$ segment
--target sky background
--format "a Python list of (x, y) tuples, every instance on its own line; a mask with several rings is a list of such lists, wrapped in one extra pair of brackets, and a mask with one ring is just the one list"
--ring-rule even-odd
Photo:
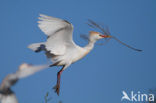
[(47, 69), (27, 78), (21, 80), (12, 88), (15, 92), (20, 103), (43, 103), (44, 96), (48, 90), (52, 99), (50, 103), (57, 103), (61, 100), (64, 103), (120, 103), (123, 90), (129, 93), (133, 90), (135, 92), (139, 91), (142, 93), (147, 93), (149, 89), (155, 89), (156, 87), (156, 40), (156, 0), (0, 0), (0, 65), (0, 82), (9, 73), (15, 72), (20, 64), (24, 62), (35, 64), (43, 64), (47, 62), (47, 60), (43, 52), (41, 53), (35, 53), (27, 48), (29, 44), (46, 40), (46, 37), (37, 26), (37, 18), (40, 13), (68, 20), (70, 22), (74, 25), (74, 34), (73, 38), (75, 42), (81, 46), (84, 46), (88, 43), (79, 37), (81, 33), (88, 34), (88, 31), (95, 30), (86, 25), (87, 19), (91, 19), (99, 23), (109, 26), (111, 34), (119, 38), (119, 39), (132, 46), (143, 50), (143, 52), (137, 52), (125, 47), (114, 40), (109, 41), (107, 44), (102, 46), (96, 45), (92, 51), (83, 59), (73, 64), (63, 72), (61, 80), (61, 88), (59, 98), (51, 88), (56, 84), (56, 75), (60, 68), (56, 67)]

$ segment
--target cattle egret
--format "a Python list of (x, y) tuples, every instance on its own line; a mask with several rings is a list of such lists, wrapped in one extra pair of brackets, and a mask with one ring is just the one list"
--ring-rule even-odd
[(46, 42), (36, 43), (29, 45), (28, 48), (29, 48), (36, 52), (45, 51), (47, 58), (52, 59), (50, 60), (54, 63), (50, 66), (62, 66), (62, 68), (57, 74), (57, 83), (55, 87), (54, 88), (56, 93), (59, 95), (60, 87), (60, 78), (63, 71), (73, 63), (81, 59), (85, 56), (93, 49), (94, 45), (94, 44), (97, 40), (105, 38), (109, 38), (111, 36), (106, 35), (102, 35), (101, 33), (93, 31), (90, 31), (89, 43), (84, 47), (81, 47), (75, 44), (72, 37), (73, 32), (73, 28), (72, 24), (65, 20), (60, 19), (40, 14), (40, 15), (38, 23), (39, 28), (44, 32), (47, 36), (48, 37)]
[(39, 65), (35, 66), (25, 63), (24, 63), (20, 65), (18, 70), (14, 73), (7, 75), (3, 80), (0, 86), (0, 103), (18, 103), (18, 101), (15, 94), (14, 93), (11, 89), (11, 85), (12, 87), (19, 79), (27, 77), (39, 71), (49, 67), (49, 65)]

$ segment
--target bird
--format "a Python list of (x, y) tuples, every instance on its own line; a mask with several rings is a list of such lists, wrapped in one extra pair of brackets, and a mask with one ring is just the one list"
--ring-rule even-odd
[(9, 74), (5, 77), (0, 85), (0, 103), (18, 103), (18, 101), (14, 92), (15, 91), (12, 91), (11, 87), (16, 84), (18, 80), (29, 76), (34, 74), (35, 73), (40, 71), (44, 69), (49, 67), (49, 64), (41, 65), (33, 65), (26, 63), (22, 63), (19, 67), (17, 71), (14, 73)]
[(73, 40), (73, 26), (69, 21), (58, 18), (53, 17), (42, 14), (40, 14), (38, 23), (38, 27), (42, 30), (40, 31), (44, 32), (46, 36), (47, 34), (47, 39), (45, 42), (35, 43), (28, 45), (28, 48), (34, 51), (35, 52), (45, 51), (45, 55), (48, 56), (46, 57), (52, 61), (52, 65), (51, 63), (50, 67), (56, 66), (60, 66), (62, 67), (60, 71), (57, 74), (57, 82), (53, 89), (54, 89), (57, 94), (58, 95), (59, 95), (60, 89), (60, 80), (62, 72), (72, 64), (77, 61), (81, 59), (87, 55), (93, 48), (95, 43), (99, 40), (104, 38), (108, 38), (111, 36), (107, 35), (104, 35), (99, 32), (94, 31), (90, 31), (89, 34), (89, 41), (87, 45), (83, 47), (80, 46), (76, 44)]

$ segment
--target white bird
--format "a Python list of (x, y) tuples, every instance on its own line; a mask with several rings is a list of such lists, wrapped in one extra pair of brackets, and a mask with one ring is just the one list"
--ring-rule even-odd
[(73, 33), (73, 28), (72, 24), (65, 20), (60, 19), (49, 16), (48, 16), (41, 14), (40, 15), (38, 23), (39, 28), (45, 33), (48, 37), (46, 42), (36, 43), (29, 45), (28, 48), (29, 48), (36, 52), (45, 51), (46, 56), (51, 59), (51, 61), (54, 63), (50, 66), (63, 66), (61, 70), (58, 72), (57, 77), (57, 83), (54, 89), (55, 89), (55, 91), (59, 96), (60, 81), (61, 73), (68, 67), (73, 63), (81, 59), (89, 53), (93, 48), (96, 41), (103, 38), (108, 38), (111, 36), (107, 35), (102, 35), (101, 33), (92, 31), (90, 32), (89, 43), (85, 47), (81, 47), (75, 44), (72, 37)]
[(22, 63), (24, 64), (21, 64), (16, 72), (8, 75), (4, 78), (0, 86), (0, 103), (18, 103), (18, 101), (15, 94), (11, 89), (11, 85), (12, 87), (19, 79), (27, 77), (39, 71), (49, 67), (48, 63), (47, 65), (38, 65), (34, 66), (26, 63)]

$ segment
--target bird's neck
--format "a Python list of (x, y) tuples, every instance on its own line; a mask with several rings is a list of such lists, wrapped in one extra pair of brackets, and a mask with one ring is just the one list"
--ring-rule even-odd
[(87, 51), (91, 51), (93, 48), (96, 41), (89, 41), (89, 43), (83, 48), (86, 49)]
[(81, 50), (79, 52), (78, 50), (78, 54), (77, 57), (72, 61), (74, 62), (83, 58), (84, 57), (93, 49), (94, 45), (95, 42), (91, 41), (84, 47), (79, 49)]

